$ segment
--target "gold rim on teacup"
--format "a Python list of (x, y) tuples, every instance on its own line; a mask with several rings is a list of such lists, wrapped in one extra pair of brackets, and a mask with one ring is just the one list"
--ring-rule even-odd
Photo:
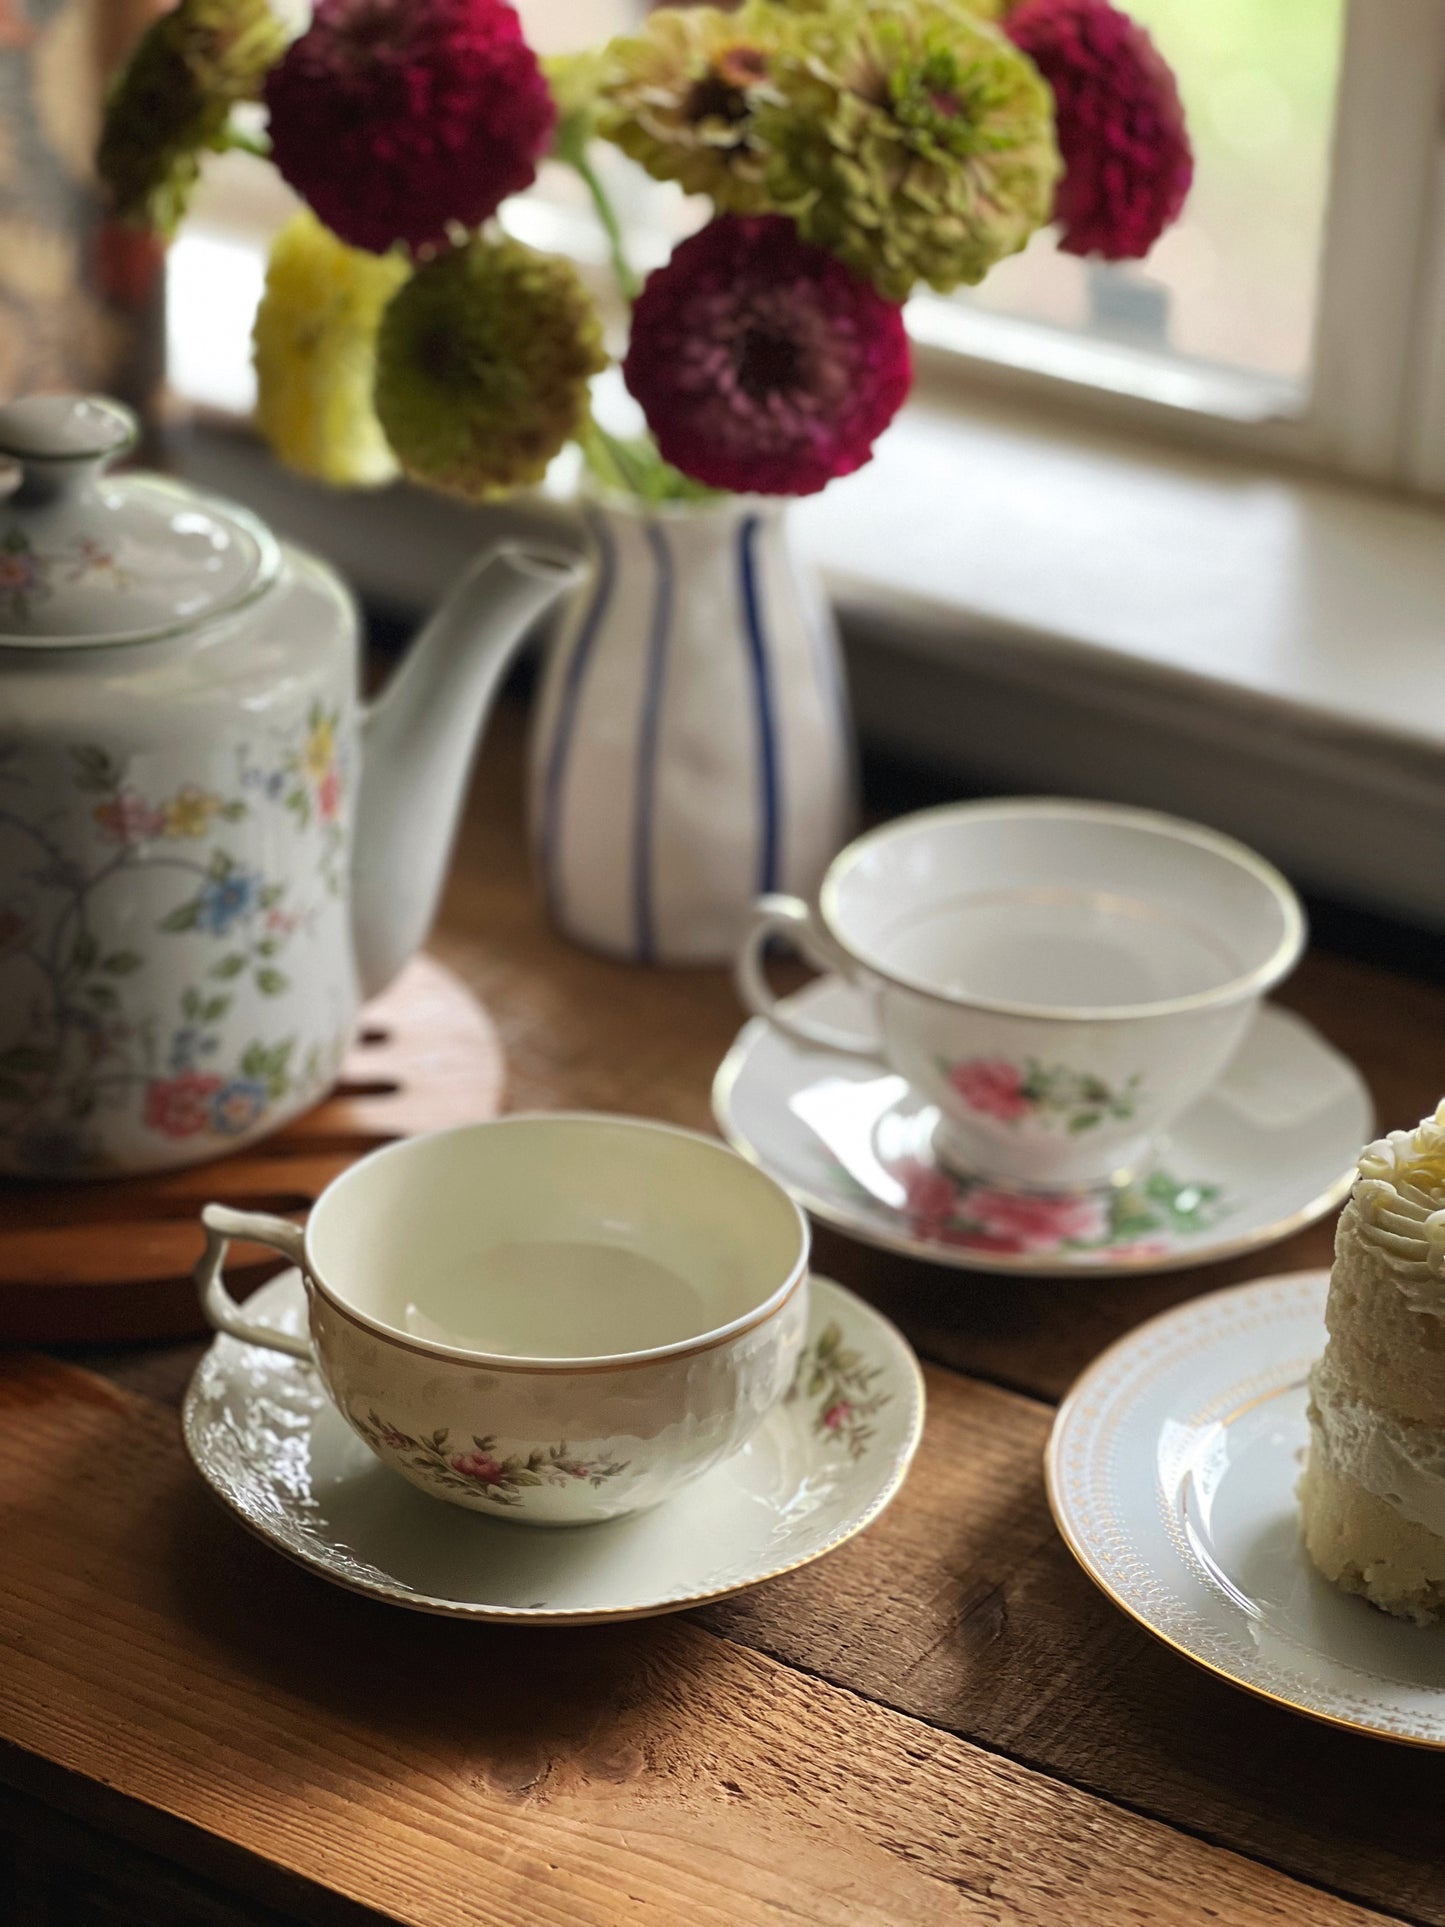
[[(763, 1324), (785, 1306), (808, 1276), (812, 1236), (805, 1213), (777, 1182), (719, 1138), (662, 1122), (595, 1112), (516, 1112), (384, 1145), (349, 1167), (325, 1188), (303, 1227), (288, 1219), (211, 1204), (201, 1211), (209, 1242), (195, 1274), (203, 1292), (221, 1268), (217, 1250), (234, 1239), (257, 1238), (263, 1223), (278, 1249), (342, 1318), (404, 1350), (471, 1365), (481, 1370), (535, 1374), (592, 1374), (631, 1369), (708, 1352)], [(617, 1353), (570, 1357), (526, 1356), (453, 1346), (420, 1337), (362, 1313), (326, 1280), (310, 1247), (311, 1231), (322, 1199), (339, 1196), (346, 1185), (380, 1161), (402, 1154), (418, 1144), (518, 1125), (596, 1125), (665, 1135), (695, 1144), (762, 1176), (796, 1216), (800, 1253), (784, 1280), (764, 1302), (730, 1322), (672, 1344)], [(306, 1359), (312, 1355), (308, 1343), (298, 1339), (292, 1346), (274, 1345)], [(274, 1341), (290, 1336), (279, 1332), (267, 1335)]]

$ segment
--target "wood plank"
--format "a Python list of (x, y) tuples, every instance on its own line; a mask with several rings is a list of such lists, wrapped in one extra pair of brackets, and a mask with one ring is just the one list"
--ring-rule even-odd
[(931, 1368), (926, 1437), (902, 1495), (873, 1528), (817, 1566), (706, 1611), (703, 1623), (756, 1650), (1331, 1888), (1432, 1923), (1445, 1923), (1445, 1870), (1441, 1858), (1445, 1757), (1335, 1731), (1235, 1690), (1169, 1651), (1111, 1605), (1075, 1565), (1050, 1521), (1040, 1463), (1052, 1412), (1010, 1393)]
[[(0, 1507), (7, 1549), (0, 1598), (0, 1739), (186, 1823), (200, 1849), (208, 1835), (411, 1927), (766, 1927), (766, 1923), (1037, 1923), (1039, 1927), (1227, 1922), (1233, 1927), (1359, 1927), (1382, 1916), (1127, 1811), (672, 1619), (562, 1634), (460, 1625), (379, 1607), (287, 1566), (214, 1507), (184, 1460), (169, 1413), (56, 1361), (0, 1360)], [(24, 1753), (8, 1752), (0, 1764), (23, 1779)]]

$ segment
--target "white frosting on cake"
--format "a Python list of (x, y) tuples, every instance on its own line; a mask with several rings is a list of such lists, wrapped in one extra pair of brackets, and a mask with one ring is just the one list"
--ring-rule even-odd
[(1411, 1131), (1396, 1131), (1364, 1148), (1359, 1161), (1359, 1174), (1342, 1221), (1342, 1243), (1347, 1246), (1353, 1233), (1398, 1274), (1404, 1292), (1417, 1309), (1445, 1316), (1445, 1103)]
[(1313, 1443), (1334, 1473), (1351, 1478), (1399, 1512), (1403, 1517), (1445, 1538), (1445, 1428), (1403, 1420), (1353, 1395), (1340, 1380), (1327, 1356), (1316, 1365), (1311, 1375)]

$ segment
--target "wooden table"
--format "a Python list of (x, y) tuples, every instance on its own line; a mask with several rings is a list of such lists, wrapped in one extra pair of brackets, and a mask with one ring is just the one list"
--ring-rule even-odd
[[(412, 1616), (330, 1588), (251, 1541), (208, 1498), (182, 1456), (175, 1407), (199, 1348), (0, 1360), (0, 1782), (0, 1921), (17, 1926), (387, 1920), (447, 1927), (763, 1927), (763, 1923), (1165, 1923), (1445, 1922), (1445, 1758), (1342, 1734), (1245, 1697), (1168, 1652), (1110, 1606), (1071, 1563), (1048, 1518), (1039, 1463), (1055, 1400), (1099, 1347), (1160, 1306), (1237, 1279), (1328, 1262), (1329, 1225), (1218, 1269), (1133, 1281), (1059, 1284), (936, 1272), (820, 1236), (819, 1266), (872, 1298), (909, 1333), (928, 1365), (929, 1421), (901, 1498), (871, 1531), (812, 1568), (694, 1615), (579, 1631), (493, 1629)], [(740, 1019), (723, 973), (658, 973), (613, 966), (563, 946), (547, 932), (526, 879), (518, 827), (519, 731), (509, 720), (494, 733), (435, 948), (483, 996), (505, 1033), (514, 1107), (597, 1106), (707, 1125), (709, 1079)], [(1411, 1123), (1445, 1091), (1445, 990), (1317, 953), (1282, 995), (1364, 1066), (1388, 1123)]]

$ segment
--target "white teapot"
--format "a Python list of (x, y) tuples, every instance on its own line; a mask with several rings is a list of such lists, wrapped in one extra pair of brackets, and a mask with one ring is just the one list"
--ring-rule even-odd
[(56, 1177), (158, 1170), (206, 1160), (268, 1133), (325, 1095), (347, 1045), (359, 1000), (381, 990), (427, 934), (442, 884), (477, 731), (516, 641), (581, 571), (571, 551), (509, 541), (484, 554), (426, 628), (379, 703), (363, 712), (358, 697), (359, 623), (343, 583), (314, 557), (282, 545), (248, 512), (153, 475), (104, 476), (106, 465), (134, 444), (135, 420), (112, 402), (43, 395), (0, 406), (0, 455), (14, 465), (11, 493), (0, 497), (0, 1172)]

